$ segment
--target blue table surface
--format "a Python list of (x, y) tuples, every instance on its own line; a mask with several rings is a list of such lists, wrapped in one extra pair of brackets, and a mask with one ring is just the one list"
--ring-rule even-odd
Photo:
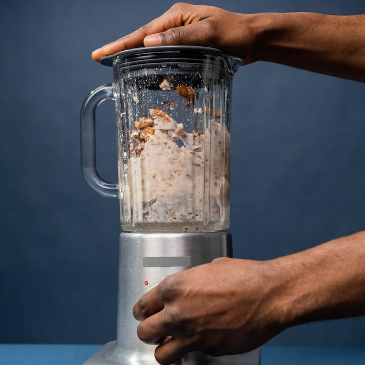
[[(262, 350), (261, 365), (320, 365), (324, 364), (339, 365), (365, 365), (365, 347), (276, 347), (264, 346)], [(0, 365), (80, 365), (88, 358), (100, 349), (101, 345), (30, 345), (8, 344), (0, 344)]]

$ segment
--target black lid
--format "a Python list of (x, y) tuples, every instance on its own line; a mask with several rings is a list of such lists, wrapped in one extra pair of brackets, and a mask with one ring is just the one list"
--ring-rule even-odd
[(240, 56), (221, 51), (221, 50), (214, 48), (195, 46), (158, 46), (156, 47), (144, 47), (131, 49), (119, 52), (119, 53), (105, 57), (100, 60), (100, 63), (107, 66), (112, 66), (115, 59), (120, 58), (124, 58), (126, 63), (149, 63), (152, 61), (157, 62), (177, 60), (178, 61), (195, 62), (204, 60), (208, 54), (209, 55), (226, 58), (235, 73), (242, 63), (242, 57)]

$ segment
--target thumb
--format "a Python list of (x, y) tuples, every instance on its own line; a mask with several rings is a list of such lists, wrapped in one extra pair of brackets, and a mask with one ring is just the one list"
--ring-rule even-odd
[(179, 45), (187, 45), (208, 46), (212, 46), (212, 38), (210, 37), (211, 31), (209, 31), (208, 26), (202, 21), (195, 23), (178, 27), (171, 28), (163, 32), (152, 34), (145, 37), (143, 42), (146, 47), (156, 46)]
[(145, 37), (143, 41), (145, 47), (148, 47), (159, 46), (163, 45), (163, 40), (159, 32), (158, 34), (153, 34)]

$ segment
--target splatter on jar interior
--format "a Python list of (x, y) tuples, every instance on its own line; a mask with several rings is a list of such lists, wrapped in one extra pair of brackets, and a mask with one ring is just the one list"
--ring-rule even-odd
[(113, 193), (119, 197), (121, 225), (123, 231), (132, 232), (215, 232), (229, 228), (230, 212), (229, 192), (230, 188), (230, 158), (231, 144), (230, 133), (231, 111), (231, 89), (233, 75), (241, 63), (240, 59), (215, 49), (199, 47), (156, 47), (136, 49), (122, 52), (114, 57), (103, 60), (104, 64), (113, 66), (114, 82), (102, 91), (115, 99), (118, 136), (118, 170), (119, 182), (115, 186), (104, 184), (98, 174), (94, 174), (90, 185), (103, 195), (107, 185), (109, 194)]

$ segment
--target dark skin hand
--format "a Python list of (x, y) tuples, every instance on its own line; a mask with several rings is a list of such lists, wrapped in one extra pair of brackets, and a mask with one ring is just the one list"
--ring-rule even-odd
[(268, 261), (258, 261), (224, 258), (170, 276), (142, 297), (133, 308), (134, 317), (141, 321), (137, 331), (139, 338), (146, 343), (158, 345), (155, 352), (156, 360), (162, 364), (169, 364), (179, 360), (185, 354), (195, 350), (199, 350), (214, 356), (244, 353), (263, 345), (266, 341), (289, 327), (313, 321), (365, 315), (365, 231), (353, 235), (334, 240), (302, 252)]
[(264, 299), (271, 289), (264, 284), (271, 276), (272, 267), (261, 262), (221, 258), (214, 261), (210, 264), (202, 265), (174, 275), (165, 280), (143, 297), (134, 307), (134, 314), (136, 318), (143, 321), (138, 328), (138, 335), (141, 340), (150, 344), (159, 344), (167, 338), (166, 342), (156, 350), (156, 360), (162, 363), (170, 363), (181, 357), (186, 353), (195, 350), (202, 350), (208, 354), (216, 356), (227, 354), (243, 353), (259, 346), (281, 331), (273, 317), (270, 321), (265, 320), (271, 313), (267, 313), (267, 303)]
[[(199, 6), (180, 3), (175, 5), (160, 17), (145, 25), (128, 35), (108, 44), (93, 52), (92, 56), (95, 61), (99, 61), (102, 57), (116, 53), (122, 50), (145, 46), (178, 45), (195, 45), (220, 48), (220, 49), (239, 54), (244, 54), (248, 57), (252, 52), (251, 48), (254, 43), (254, 35), (249, 28), (249, 23), (247, 20), (247, 26), (241, 17), (250, 18), (250, 15), (234, 13), (218, 8), (209, 6)], [(231, 32), (235, 28), (239, 28), (241, 32)]]

